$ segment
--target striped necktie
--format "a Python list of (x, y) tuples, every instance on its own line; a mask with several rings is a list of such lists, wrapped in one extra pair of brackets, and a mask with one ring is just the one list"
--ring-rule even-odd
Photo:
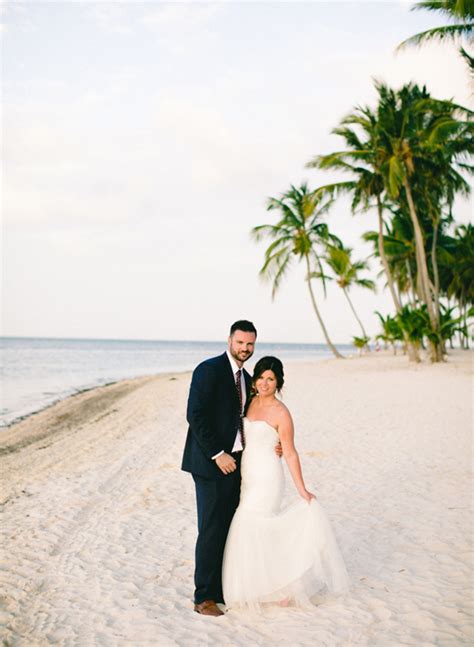
[(236, 382), (235, 380), (239, 401), (239, 431), (243, 449), (245, 446), (244, 432), (243, 425), (243, 404), (241, 384), (241, 374), (242, 372), (240, 368), (236, 373)]

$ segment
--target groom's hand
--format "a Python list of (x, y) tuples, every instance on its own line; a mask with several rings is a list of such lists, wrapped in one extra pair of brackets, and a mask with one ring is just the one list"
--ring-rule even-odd
[(220, 470), (225, 474), (229, 474), (236, 470), (237, 467), (235, 459), (230, 455), (224, 452), (224, 453), (217, 457), (215, 461)]
[(282, 457), (283, 453), (281, 442), (277, 442), (279, 443), (275, 446), (275, 454), (280, 458)]

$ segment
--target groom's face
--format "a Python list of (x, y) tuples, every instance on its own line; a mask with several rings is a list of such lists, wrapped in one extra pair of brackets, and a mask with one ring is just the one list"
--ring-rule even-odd
[(229, 338), (228, 342), (229, 344), (229, 352), (239, 365), (241, 365), (252, 356), (254, 351), (256, 338), (255, 333), (236, 330)]

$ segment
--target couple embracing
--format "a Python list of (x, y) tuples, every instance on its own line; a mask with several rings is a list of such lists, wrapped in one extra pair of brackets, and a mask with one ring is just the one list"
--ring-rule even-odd
[[(195, 554), (195, 581), (194, 610), (202, 615), (221, 616), (223, 612), (218, 603), (230, 609), (244, 608), (259, 610), (271, 604), (309, 606), (311, 596), (325, 588), (333, 592), (346, 590), (348, 583), (347, 572), (329, 523), (315, 496), (306, 489), (294, 440), (293, 422), (289, 411), (277, 396), (285, 382), (282, 362), (274, 357), (264, 357), (257, 362), (252, 378), (242, 366), (254, 353), (257, 332), (251, 321), (241, 320), (231, 325), (227, 352), (198, 365), (193, 373), (187, 408), (188, 431), (181, 468), (192, 474), (196, 489), (198, 532)], [(282, 455), (285, 461), (301, 499), (285, 510), (281, 510), (284, 487)]]

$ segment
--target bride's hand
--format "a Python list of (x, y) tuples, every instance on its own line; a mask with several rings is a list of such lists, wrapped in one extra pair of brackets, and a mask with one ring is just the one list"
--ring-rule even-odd
[(312, 499), (317, 499), (317, 497), (312, 493), (306, 490), (300, 495), (309, 503), (311, 500)]

